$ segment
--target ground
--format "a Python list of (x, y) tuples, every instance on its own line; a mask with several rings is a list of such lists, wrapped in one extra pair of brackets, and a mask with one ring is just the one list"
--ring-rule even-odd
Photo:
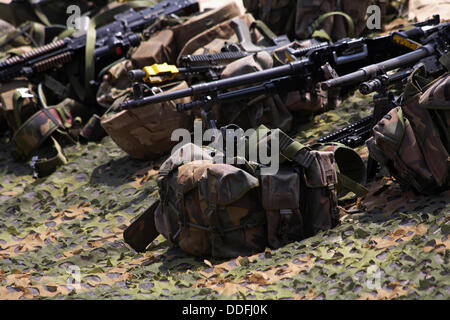
[[(157, 197), (155, 177), (160, 161), (139, 161), (131, 159), (107, 137), (100, 142), (72, 146), (65, 149), (69, 162), (47, 178), (33, 179), (28, 164), (14, 162), (10, 155), (11, 146), (7, 137), (1, 137), (0, 143), (0, 299), (31, 299), (38, 298), (69, 299), (73, 298), (92, 299), (311, 299), (450, 299), (450, 279), (449, 274), (450, 192), (432, 197), (424, 197), (401, 191), (398, 185), (386, 177), (370, 185), (370, 195), (341, 207), (341, 225), (303, 241), (292, 243), (277, 250), (270, 250), (251, 256), (228, 260), (209, 260), (193, 257), (171, 246), (160, 235), (144, 254), (136, 253), (123, 242), (122, 232), (132, 220), (152, 204)], [(311, 141), (318, 136), (369, 114), (371, 110), (368, 98), (357, 94), (336, 110), (315, 116), (312, 123), (296, 129), (299, 141)], [(363, 158), (368, 154), (364, 146), (358, 149)]]

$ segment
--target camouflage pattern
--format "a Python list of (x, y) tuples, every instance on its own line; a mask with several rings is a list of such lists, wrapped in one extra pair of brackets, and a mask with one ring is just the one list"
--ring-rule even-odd
[[(173, 130), (180, 128), (185, 128), (191, 130), (193, 123), (193, 118), (191, 114), (187, 113), (181, 113), (176, 110), (176, 103), (185, 102), (189, 101), (189, 98), (184, 98), (173, 101), (146, 105), (141, 107), (128, 110), (124, 110), (117, 113), (105, 113), (102, 118), (101, 123), (102, 126), (108, 134), (117, 144), (121, 148), (131, 156), (138, 159), (153, 159), (159, 157), (169, 151), (177, 142), (170, 140)], [(183, 81), (177, 82), (161, 87), (162, 90), (169, 91), (173, 91), (187, 88), (187, 83)], [(120, 99), (115, 102), (119, 103), (124, 100)]]
[[(195, 54), (201, 54), (205, 51), (212, 53), (220, 52), (225, 43), (236, 43), (238, 39), (231, 25), (231, 19), (222, 22), (209, 29), (205, 30), (194, 36), (185, 43), (178, 55), (177, 62), (182, 55)], [(244, 20), (248, 26), (256, 19), (250, 14), (239, 15), (239, 18)]]
[(26, 160), (51, 136), (58, 130), (58, 139), (62, 143), (67, 141), (72, 142), (77, 138), (82, 123), (86, 121), (87, 107), (72, 99), (67, 98), (58, 104), (36, 112), (21, 125), (14, 134), (12, 139), (16, 146), (17, 157), (22, 160)]
[(411, 187), (420, 192), (428, 194), (440, 192), (449, 186), (449, 171), (450, 161), (448, 149), (448, 121), (449, 113), (448, 109), (450, 77), (448, 74), (425, 86), (421, 91), (414, 81), (416, 77), (420, 79), (421, 75), (421, 69), (419, 69), (410, 76), (408, 85), (405, 91), (405, 97), (402, 106), (392, 110), (373, 128), (374, 136), (366, 142), (372, 157), (389, 168), (391, 174), (395, 177), (406, 187)]
[[(256, 17), (264, 22), (277, 34), (288, 34), (291, 38), (302, 39), (309, 39), (313, 34), (313, 30), (309, 29), (314, 22), (322, 15), (334, 11), (340, 11), (346, 13), (352, 18), (355, 28), (355, 37), (361, 34), (365, 27), (366, 22), (365, 19), (367, 7), (378, 1), (369, 0), (359, 1), (345, 0), (341, 1), (329, 0), (300, 0), (296, 1), (290, 0), (278, 0), (274, 1), (258, 0), (243, 0), (244, 4), (248, 11)], [(325, 19), (317, 29), (325, 32), (317, 36), (330, 37), (335, 40), (348, 36), (347, 23), (344, 17), (334, 15)]]
[[(107, 136), (100, 143), (90, 142), (85, 145), (73, 145), (63, 148), (69, 162), (44, 179), (32, 179), (28, 164), (14, 161), (9, 155), (13, 147), (6, 136), (0, 136), (0, 226), (0, 298), (7, 300), (77, 300), (148, 299), (165, 301), (170, 300), (232, 300), (236, 303), (258, 300), (331, 300), (354, 299), (449, 300), (450, 292), (446, 270), (449, 263), (449, 230), (450, 193), (422, 197), (403, 190), (388, 177), (370, 183), (370, 194), (355, 202), (340, 204), (340, 222), (338, 226), (301, 241), (292, 242), (276, 250), (268, 249), (250, 256), (227, 259), (205, 259), (194, 256), (174, 247), (160, 234), (144, 252), (136, 252), (125, 243), (122, 234), (131, 223), (158, 200), (157, 183), (159, 161), (140, 161), (132, 159)], [(370, 98), (356, 93), (337, 108), (315, 116), (310, 123), (295, 126), (292, 137), (304, 144), (310, 144), (318, 137), (371, 114)], [(80, 269), (80, 287), (70, 288), (67, 284), (68, 268)], [(373, 268), (380, 276), (379, 287), (373, 281)], [(366, 160), (366, 147), (358, 147), (357, 152)]]
[[(312, 162), (306, 169), (290, 163), (284, 164), (275, 175), (259, 175), (252, 165), (243, 166), (215, 163), (211, 157), (211, 149), (204, 150), (193, 144), (186, 144), (174, 152), (160, 167), (158, 180), (160, 203), (154, 212), (156, 230), (172, 243), (177, 245), (184, 251), (202, 257), (209, 256), (226, 258), (247, 255), (263, 250), (267, 246), (274, 248), (312, 236), (318, 232), (335, 227), (338, 222), (337, 197), (337, 176), (333, 152), (311, 151)], [(133, 240), (142, 237), (132, 235), (130, 229), (139, 232), (150, 227), (132, 227), (124, 233), (134, 246), (142, 249), (143, 245), (136, 246)], [(144, 218), (140, 218), (137, 223), (141, 223)]]
[(37, 98), (32, 94), (35, 87), (29, 81), (17, 79), (0, 85), (0, 107), (3, 111), (4, 116), (9, 128), (14, 132), (17, 130), (22, 123), (38, 110)]
[(132, 92), (128, 78), (127, 74), (129, 70), (133, 69), (132, 64), (130, 60), (123, 60), (118, 62), (109, 68), (102, 77), (102, 81), (99, 86), (96, 95), (96, 99), (97, 103), (105, 108), (109, 108), (116, 100), (129, 94)]
[[(120, 61), (112, 66), (105, 72), (96, 94), (97, 102), (102, 106), (106, 108), (110, 107), (114, 101), (131, 93), (130, 83), (127, 76), (127, 72), (132, 69), (141, 68), (157, 63), (161, 63), (176, 64), (176, 60), (183, 50), (186, 43), (193, 37), (205, 30), (206, 26), (213, 25), (229, 19), (239, 14), (239, 9), (235, 3), (231, 3), (186, 19), (186, 21), (170, 22), (175, 25), (160, 23), (159, 29), (153, 30), (150, 37), (141, 42), (140, 46), (130, 51), (130, 58)], [(198, 45), (194, 44), (195, 49), (198, 49)]]
[(338, 224), (339, 211), (337, 208), (337, 183), (338, 183), (333, 152), (315, 151), (311, 151), (315, 159), (309, 168), (304, 169), (300, 191), (300, 210), (303, 214), (304, 228), (304, 236), (309, 237), (314, 235), (319, 232), (333, 228)]
[(405, 103), (403, 109), (410, 122), (424, 156), (426, 163), (436, 182), (440, 186), (450, 185), (449, 174), (450, 160), (449, 156), (450, 148), (449, 138), (450, 116), (450, 96), (449, 92), (450, 82), (450, 75), (448, 74), (433, 82), (425, 92), (419, 96)]
[(53, 24), (65, 25), (69, 16), (66, 9), (71, 5), (75, 5), (79, 7), (82, 14), (91, 11), (97, 10), (108, 3), (108, 0), (93, 1), (79, 0), (70, 0), (46, 1), (36, 6), (27, 1), (0, 0), (0, 18), (5, 20), (14, 25), (17, 26), (24, 22), (30, 21)]
[[(342, 197), (351, 191), (360, 196), (365, 195), (365, 191), (363, 186), (366, 182), (366, 167), (363, 160), (355, 150), (339, 143), (326, 143), (324, 144), (316, 144), (311, 146), (312, 149), (322, 151), (333, 152), (335, 160), (336, 172), (338, 173), (337, 196)], [(351, 185), (347, 185), (342, 179), (342, 175), (344, 175), (351, 180)]]
[(56, 108), (48, 108), (49, 111), (58, 122), (56, 123), (43, 111), (38, 111), (25, 122), (15, 133), (13, 137), (13, 140), (16, 145), (19, 158), (26, 159), (43, 144), (46, 139), (50, 137), (52, 133), (64, 124)]

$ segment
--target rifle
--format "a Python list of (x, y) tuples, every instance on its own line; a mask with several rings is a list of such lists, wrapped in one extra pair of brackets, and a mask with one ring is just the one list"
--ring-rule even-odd
[[(214, 102), (231, 101), (245, 98), (264, 93), (273, 94), (298, 90), (303, 94), (316, 91), (316, 83), (322, 82), (337, 74), (347, 74), (369, 64), (382, 62), (386, 59), (392, 57), (401, 65), (417, 61), (438, 52), (436, 48), (440, 42), (433, 41), (415, 50), (412, 49), (420, 45), (414, 40), (420, 40), (437, 33), (443, 34), (444, 46), (448, 44), (449, 30), (449, 23), (444, 23), (437, 26), (416, 27), (410, 30), (402, 32), (394, 32), (387, 35), (373, 38), (344, 39), (332, 44), (322, 45), (317, 48), (312, 48), (303, 58), (284, 65), (265, 70), (205, 83), (196, 84), (186, 89), (125, 101), (119, 106), (123, 109), (133, 108), (146, 104), (168, 101), (193, 95), (196, 99), (187, 104), (177, 106), (180, 111), (194, 107), (210, 104)], [(265, 82), (262, 84), (224, 93), (217, 92), (239, 86)]]
[[(94, 61), (99, 62), (113, 59), (113, 61), (125, 55), (126, 51), (129, 47), (134, 47), (139, 45), (141, 40), (138, 34), (147, 26), (155, 22), (157, 18), (166, 15), (186, 13), (187, 14), (197, 12), (199, 8), (197, 0), (165, 0), (145, 9), (138, 11), (131, 9), (114, 16), (114, 22), (104, 25), (96, 30), (96, 41), (93, 56)], [(22, 55), (15, 56), (7, 59), (0, 63), (0, 82), (5, 82), (17, 76), (24, 76), (29, 77), (46, 71), (52, 69), (56, 69), (72, 60), (81, 53), (84, 53), (86, 46), (87, 34), (64, 38), (30, 51)]]
[(399, 82), (403, 82), (418, 66), (399, 71), (393, 74), (383, 74), (371, 80), (363, 82), (359, 85), (359, 91), (365, 95), (375, 92), (378, 92), (373, 97), (374, 107), (372, 115), (368, 116), (346, 126), (329, 134), (319, 137), (316, 141), (320, 143), (335, 142), (341, 143), (349, 147), (354, 148), (363, 144), (371, 135), (373, 126), (389, 111), (400, 104), (399, 97), (394, 97), (392, 93), (387, 90), (389, 86)]
[[(394, 97), (393, 93), (387, 90), (389, 85), (407, 78), (416, 68), (423, 66), (427, 74), (432, 77), (440, 76), (446, 70), (442, 62), (449, 53), (450, 49), (450, 35), (449, 24), (447, 23), (441, 26), (434, 32), (428, 36), (423, 45), (418, 45), (416, 50), (410, 53), (375, 64), (364, 67), (351, 73), (322, 82), (320, 85), (322, 89), (327, 90), (338, 87), (347, 87), (359, 83), (359, 89), (362, 94), (368, 94), (376, 91), (378, 93), (373, 97), (374, 103), (373, 115), (365, 119), (371, 124), (363, 129), (360, 124), (350, 125), (330, 135), (319, 138), (319, 141), (332, 141), (342, 135), (348, 134), (347, 143), (352, 142), (357, 142), (354, 146), (364, 143), (371, 135), (371, 131), (374, 125), (386, 114), (393, 108), (402, 104), (401, 102), (402, 96)], [(369, 157), (367, 167), (367, 175), (368, 179), (374, 179), (378, 165), (373, 158)], [(390, 75), (386, 75), (388, 71), (407, 66), (407, 68)], [(357, 132), (351, 132), (356, 128), (361, 130)], [(345, 137), (344, 139), (339, 142), (346, 142)]]
[(268, 35), (266, 30), (257, 24), (253, 25), (264, 34), (265, 38), (259, 42), (270, 42), (270, 46), (261, 47), (252, 43), (250, 29), (247, 24), (243, 19), (236, 17), (230, 23), (236, 34), (239, 40), (237, 44), (226, 44), (219, 53), (192, 55), (184, 55), (180, 57), (180, 66), (170, 65), (166, 63), (160, 64), (155, 64), (139, 69), (132, 70), (128, 72), (128, 78), (133, 84), (143, 82), (154, 84), (174, 80), (176, 77), (181, 76), (190, 83), (195, 82), (199, 82), (198, 78), (210, 81), (220, 79), (221, 74), (228, 63), (250, 55), (260, 51), (264, 51), (271, 53), (275, 50), (280, 48), (289, 44), (290, 40), (285, 35), (277, 36)]
[(271, 53), (276, 50), (291, 43), (290, 39), (285, 35), (276, 36), (267, 33), (267, 31), (254, 22), (252, 24), (250, 28), (256, 28), (264, 35), (264, 39), (259, 42), (265, 42), (271, 44), (267, 46), (259, 46), (252, 43), (251, 38), (249, 27), (245, 21), (238, 17), (231, 20), (231, 26), (234, 30), (238, 38), (238, 44), (226, 44), (219, 53), (192, 55), (184, 55), (180, 57), (180, 65), (183, 67), (187, 67), (212, 66), (225, 65), (239, 59), (253, 54), (257, 52), (264, 51)]

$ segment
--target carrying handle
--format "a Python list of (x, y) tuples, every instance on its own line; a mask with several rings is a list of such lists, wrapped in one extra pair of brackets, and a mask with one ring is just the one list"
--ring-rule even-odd
[(364, 51), (353, 54), (338, 57), (336, 52), (334, 50), (333, 53), (333, 58), (336, 64), (337, 65), (349, 63), (355, 61), (361, 60), (367, 57), (368, 55), (368, 51), (367, 44), (363, 44), (363, 50)]

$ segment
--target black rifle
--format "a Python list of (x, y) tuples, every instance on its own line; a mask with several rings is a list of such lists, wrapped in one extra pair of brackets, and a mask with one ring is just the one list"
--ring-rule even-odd
[[(282, 66), (229, 78), (205, 83), (196, 84), (186, 89), (125, 101), (121, 105), (122, 109), (134, 108), (140, 105), (172, 100), (193, 95), (195, 100), (185, 105), (179, 105), (180, 110), (188, 109), (194, 106), (209, 104), (213, 102), (229, 101), (241, 99), (264, 93), (284, 93), (297, 90), (303, 94), (316, 91), (316, 84), (321, 82), (336, 74), (347, 74), (369, 64), (382, 62), (390, 57), (394, 58), (397, 64), (390, 64), (390, 69), (414, 62), (438, 52), (437, 48), (443, 40), (442, 46), (448, 46), (449, 24), (444, 23), (433, 27), (417, 27), (401, 33), (395, 32), (384, 36), (372, 38), (346, 39), (310, 50), (301, 60), (294, 61)], [(442, 41), (432, 41), (413, 51), (410, 46), (421, 46), (411, 40), (420, 41), (427, 37), (438, 33), (443, 36)], [(269, 81), (262, 84), (224, 93), (217, 92), (230, 88), (264, 82)]]
[[(114, 16), (114, 22), (108, 24), (101, 27), (96, 30), (96, 40), (93, 60), (98, 63), (101, 60), (116, 60), (125, 55), (127, 48), (139, 45), (141, 40), (138, 34), (146, 27), (155, 22), (157, 18), (165, 15), (176, 14), (188, 14), (197, 12), (199, 8), (197, 0), (165, 0), (145, 9), (138, 11), (131, 9)], [(0, 63), (0, 82), (5, 82), (15, 77), (20, 76), (30, 77), (48, 70), (58, 68), (72, 60), (77, 55), (84, 52), (86, 45), (86, 34), (70, 37), (56, 41), (30, 51), (22, 55), (15, 56), (7, 59)]]
[(251, 38), (250, 31), (246, 22), (239, 17), (232, 20), (231, 25), (235, 32), (238, 38), (238, 44), (226, 44), (219, 53), (211, 53), (196, 55), (185, 55), (180, 57), (180, 65), (188, 68), (204, 66), (212, 66), (225, 65), (239, 59), (253, 54), (260, 51), (265, 51), (271, 53), (276, 50), (291, 43), (289, 39), (286, 35), (274, 36), (267, 34), (263, 28), (259, 28), (257, 24), (253, 25), (264, 35), (264, 39), (259, 42), (267, 42), (270, 45), (264, 46), (256, 45), (252, 43)]
[(366, 95), (374, 92), (378, 92), (373, 97), (374, 107), (373, 114), (359, 120), (331, 133), (318, 138), (317, 142), (321, 143), (332, 142), (337, 142), (353, 148), (360, 146), (371, 136), (373, 126), (374, 126), (377, 121), (399, 103), (394, 97), (392, 93), (386, 89), (391, 85), (403, 81), (410, 75), (415, 68), (409, 68), (389, 75), (385, 74), (381, 75), (372, 80), (366, 81), (360, 84), (359, 89), (361, 93)]

